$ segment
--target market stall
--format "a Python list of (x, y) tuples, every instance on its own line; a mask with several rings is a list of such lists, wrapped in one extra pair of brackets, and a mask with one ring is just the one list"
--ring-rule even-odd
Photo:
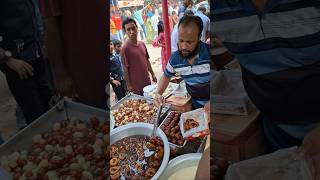
[[(169, 179), (180, 176), (174, 173), (178, 171), (182, 174), (187, 168), (191, 172), (190, 179), (194, 179), (200, 159), (204, 149), (209, 146), (209, 138), (206, 136), (209, 134), (208, 119), (207, 115), (202, 108), (193, 111), (181, 108), (185, 111), (178, 110), (169, 100), (163, 107), (161, 111), (155, 106), (154, 97), (154, 90), (157, 85), (152, 85), (144, 88), (144, 96), (140, 96), (135, 94), (130, 93), (111, 108), (111, 153), (111, 160), (113, 169), (111, 175), (115, 179), (123, 178), (128, 179), (133, 179), (141, 177), (148, 179)], [(168, 100), (171, 98), (178, 97), (190, 101), (189, 95), (183, 93), (184, 91), (180, 84), (170, 83), (169, 87), (163, 96)], [(156, 124), (157, 133), (156, 138), (153, 135), (153, 124)], [(159, 110), (159, 121), (155, 121), (158, 114)], [(125, 163), (129, 166), (122, 167)]]

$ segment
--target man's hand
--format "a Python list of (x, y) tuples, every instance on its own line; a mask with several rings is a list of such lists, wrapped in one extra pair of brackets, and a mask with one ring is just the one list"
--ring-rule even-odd
[(112, 83), (116, 85), (117, 87), (121, 85), (121, 83), (117, 80), (112, 80)]
[(10, 58), (6, 63), (7, 66), (14, 71), (19, 74), (20, 79), (27, 79), (32, 76), (34, 75), (33, 72), (34, 69), (33, 68), (29, 63), (25, 62), (22, 60), (17, 59), (13, 58)]
[(316, 180), (320, 179), (320, 143), (319, 139), (320, 135), (320, 127), (314, 128), (311, 132), (306, 135), (303, 141), (302, 148), (303, 154), (307, 157), (312, 159), (315, 170), (315, 172)]
[(208, 101), (204, 106), (205, 113), (206, 112), (210, 114), (210, 101)]
[(152, 81), (156, 83), (157, 81), (157, 79), (155, 75), (152, 75)]
[(155, 98), (155, 102), (157, 106), (163, 105), (165, 103), (165, 99), (158, 93), (156, 93)]
[(207, 114), (208, 119), (208, 123), (210, 123), (210, 100), (205, 104), (204, 109), (204, 110)]
[(127, 85), (127, 89), (129, 92), (133, 92), (133, 86), (132, 85), (128, 83)]
[(74, 82), (70, 76), (65, 74), (63, 75), (58, 75), (55, 82), (58, 93), (59, 93), (63, 96), (66, 96), (70, 98), (76, 99), (78, 96), (78, 94), (77, 94)]

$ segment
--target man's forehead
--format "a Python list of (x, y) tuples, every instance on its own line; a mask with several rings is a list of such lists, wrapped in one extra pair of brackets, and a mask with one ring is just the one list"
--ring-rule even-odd
[(124, 26), (129, 27), (136, 26), (134, 22), (131, 22), (127, 24)]
[(179, 26), (181, 27), (178, 28), (179, 33), (193, 33), (197, 34), (198, 32), (198, 28), (196, 24), (192, 22), (191, 22), (187, 24), (183, 24)]

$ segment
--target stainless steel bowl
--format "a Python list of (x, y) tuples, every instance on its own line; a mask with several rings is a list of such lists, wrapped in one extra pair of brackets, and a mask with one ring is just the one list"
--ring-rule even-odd
[[(177, 157), (173, 159), (169, 162), (167, 167), (164, 172), (160, 177), (159, 179), (162, 180), (166, 180), (176, 172), (183, 169), (190, 167), (198, 167), (200, 160), (202, 156), (202, 153), (188, 153), (190, 154), (185, 154)], [(185, 180), (192, 179), (194, 179), (191, 177), (186, 177)], [(195, 173), (196, 175), (196, 172)]]
[[(146, 123), (133, 123), (118, 127), (112, 130), (111, 129), (110, 138), (110, 143), (112, 144), (126, 137), (137, 135), (140, 135), (151, 136), (153, 128), (153, 125)], [(162, 162), (159, 169), (158, 170), (151, 180), (157, 180), (164, 171), (166, 168), (169, 160), (170, 152), (169, 143), (167, 138), (163, 131), (159, 128), (158, 129), (157, 134), (161, 139), (163, 141), (164, 147), (164, 154)]]

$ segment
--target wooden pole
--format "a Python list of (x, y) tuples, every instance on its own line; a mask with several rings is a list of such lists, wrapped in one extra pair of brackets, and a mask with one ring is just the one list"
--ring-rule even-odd
[(167, 0), (162, 0), (162, 14), (164, 22), (164, 28), (165, 38), (166, 48), (167, 60), (168, 61), (171, 55), (171, 38), (169, 21), (168, 16), (168, 9)]

